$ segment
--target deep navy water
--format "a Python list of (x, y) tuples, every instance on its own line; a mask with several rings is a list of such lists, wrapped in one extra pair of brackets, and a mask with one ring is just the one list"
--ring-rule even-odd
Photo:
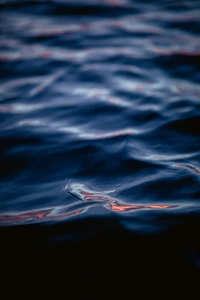
[[(64, 298), (75, 299), (76, 293), (92, 295), (94, 300), (102, 292), (106, 300), (109, 290), (113, 295), (121, 292), (131, 298), (139, 291), (139, 299), (145, 294), (162, 297), (167, 294), (173, 299), (171, 291), (184, 292), (191, 296), (194, 291), (198, 299), (198, 291), (200, 259), (200, 0), (181, 1), (83, 0), (22, 1), (6, 0), (0, 2), (0, 186), (1, 190), (0, 205), (0, 248), (3, 268), (1, 273), (9, 287), (8, 292), (16, 285), (21, 292), (28, 286), (34, 291), (39, 287), (50, 293), (64, 291)], [(74, 297), (68, 295), (73, 290)]]

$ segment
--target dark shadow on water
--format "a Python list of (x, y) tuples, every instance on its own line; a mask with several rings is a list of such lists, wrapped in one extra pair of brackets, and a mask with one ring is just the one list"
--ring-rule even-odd
[[(200, 223), (198, 216), (185, 215), (180, 217), (174, 215), (174, 224), (160, 234), (150, 233), (146, 234), (130, 232), (124, 229), (116, 218), (92, 218), (46, 225), (31, 225), (0, 228), (1, 240), (1, 247), (3, 262), (3, 271), (4, 279), (13, 280), (18, 289), (24, 287), (33, 289), (33, 293), (46, 290), (46, 296), (57, 291), (58, 295), (64, 292), (69, 293), (73, 292), (75, 297), (79, 295), (91, 295), (94, 291), (98, 294), (110, 293), (114, 296), (121, 292), (127, 297), (131, 293), (140, 293), (141, 298), (146, 295), (158, 297), (160, 289), (166, 295), (179, 293), (180, 296), (183, 292), (192, 297), (198, 289), (200, 248), (198, 242)], [(165, 222), (164, 218), (158, 222)]]

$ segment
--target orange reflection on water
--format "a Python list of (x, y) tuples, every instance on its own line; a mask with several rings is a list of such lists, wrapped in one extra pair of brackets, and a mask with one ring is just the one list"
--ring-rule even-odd
[(92, 200), (101, 201), (107, 201), (113, 203), (117, 203), (117, 200), (110, 197), (104, 196), (104, 194), (106, 194), (112, 191), (109, 191), (105, 192), (105, 191), (101, 193), (99, 192), (87, 191), (79, 188), (77, 191), (79, 195), (80, 197), (81, 195), (82, 200), (87, 201), (94, 201)]
[(109, 205), (109, 208), (114, 211), (119, 212), (124, 212), (134, 210), (147, 208), (154, 209), (160, 209), (173, 208), (177, 206), (172, 205), (147, 205), (149, 206), (143, 205), (126, 205), (117, 203), (119, 204), (115, 205)]
[(88, 192), (84, 190), (80, 190), (80, 189), (78, 190), (81, 195), (84, 195), (83, 200), (86, 201), (98, 200), (102, 201), (100, 200), (108, 201), (112, 203), (117, 203), (117, 200), (114, 199), (109, 197), (106, 197), (100, 194), (96, 193)]
[(105, 206), (113, 211), (118, 212), (125, 212), (133, 210), (144, 209), (167, 209), (177, 207), (177, 205), (156, 204), (149, 205), (137, 204), (133, 205), (129, 204), (123, 204), (118, 200), (114, 198), (104, 195), (115, 191), (116, 190), (102, 191), (102, 193), (96, 191), (86, 190), (86, 188), (84, 188), (84, 185), (78, 184), (78, 190), (76, 185), (75, 190), (77, 195), (78, 194), (80, 198), (84, 201), (105, 202)]
[(79, 190), (80, 194), (85, 195), (94, 195), (90, 192), (88, 192), (83, 190)]
[(20, 223), (20, 220), (23, 224), (24, 223), (28, 221), (33, 221), (36, 219), (42, 219), (42, 221), (46, 221), (61, 220), (72, 216), (77, 215), (84, 211), (86, 209), (79, 209), (69, 212), (64, 213), (62, 211), (57, 214), (53, 214), (54, 210), (54, 208), (50, 209), (43, 210), (31, 211), (22, 214), (14, 215), (1, 215), (0, 217), (0, 221), (5, 222), (16, 223)]
[(115, 205), (109, 205), (109, 208), (114, 211), (119, 212), (123, 212), (132, 210), (136, 209), (140, 209), (144, 207), (143, 206), (139, 206), (135, 205), (137, 206), (133, 205), (128, 205), (119, 204)]
[(11, 221), (19, 220), (22, 219), (22, 220), (24, 219), (28, 220), (29, 219), (35, 219), (35, 218), (39, 219), (43, 218), (48, 215), (49, 211), (50, 212), (52, 211), (49, 209), (47, 210), (34, 211), (23, 213), (24, 214), (12, 215), (2, 215), (0, 216), (0, 220)]
[(173, 208), (177, 206), (174, 205), (152, 205), (148, 206), (145, 207), (149, 208), (156, 209), (160, 209)]
[(117, 200), (107, 197), (95, 195), (88, 195), (90, 196), (85, 196), (84, 199), (85, 201), (96, 200), (103, 200), (108, 201), (113, 203), (117, 203)]
[(185, 168), (199, 175), (200, 175), (200, 170), (197, 169), (197, 168), (190, 165), (178, 164), (176, 164), (176, 167)]

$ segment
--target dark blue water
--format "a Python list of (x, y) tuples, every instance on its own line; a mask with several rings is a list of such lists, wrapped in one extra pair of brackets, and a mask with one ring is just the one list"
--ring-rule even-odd
[(200, 2), (195, 0), (181, 1), (133, 1), (129, 0), (53, 1), (6, 1), (0, 1), (0, 67), (1, 75), (0, 98), (0, 185), (1, 189), (0, 208), (1, 257), (5, 265), (4, 278), (15, 281), (22, 291), (24, 282), (35, 291), (36, 281), (47, 291), (66, 290), (65, 298), (72, 286), (82, 295), (95, 288), (93, 299), (105, 288), (113, 293), (125, 292), (132, 297), (135, 291), (158, 295), (157, 286), (165, 294), (174, 289), (180, 292), (187, 288), (189, 295), (196, 290), (199, 281), (200, 251), (200, 37)]

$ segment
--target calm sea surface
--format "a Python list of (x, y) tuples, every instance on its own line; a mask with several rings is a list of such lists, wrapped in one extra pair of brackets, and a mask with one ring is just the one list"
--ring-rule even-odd
[(171, 285), (180, 290), (187, 286), (191, 293), (198, 284), (200, 257), (200, 53), (200, 0), (169, 1), (94, 0), (82, 1), (68, 0), (14, 1), (0, 1), (0, 182), (0, 228), (2, 257), (9, 275), (10, 270), (15, 270), (14, 278), (30, 274), (41, 282), (47, 277), (49, 285), (54, 285), (57, 277), (67, 291), (72, 284), (82, 291), (80, 285), (86, 290), (99, 284), (96, 294), (105, 286), (113, 291), (140, 288), (162, 286), (164, 294)]

